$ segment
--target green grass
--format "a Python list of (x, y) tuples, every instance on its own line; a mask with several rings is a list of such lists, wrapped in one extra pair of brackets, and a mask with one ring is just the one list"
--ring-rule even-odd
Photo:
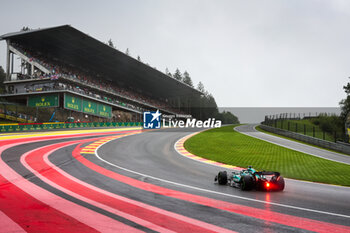
[[(276, 124), (277, 129), (278, 128), (279, 128), (306, 135), (329, 141), (334, 142), (334, 135), (332, 135), (328, 133), (323, 133), (323, 132), (318, 125), (313, 124), (309, 119), (303, 119), (301, 120), (278, 120)], [(274, 124), (271, 126), (275, 127), (275, 126)]]
[(277, 134), (267, 131), (263, 129), (259, 126), (257, 126), (256, 129), (257, 130), (261, 132), (275, 136), (286, 139), (300, 143), (311, 146), (321, 149), (341, 154), (348, 156), (350, 156), (349, 154), (347, 154), (337, 151), (331, 149), (325, 148), (315, 145), (305, 142), (292, 138), (291, 138)]
[(225, 127), (208, 130), (198, 134), (187, 140), (184, 145), (187, 150), (196, 155), (209, 159), (224, 163), (242, 167), (246, 167), (250, 165), (259, 170), (266, 170), (279, 171), (285, 177), (297, 179), (332, 184), (350, 186), (350, 165), (343, 164), (323, 159), (289, 149), (251, 137), (244, 135), (233, 130), (233, 126), (225, 126)]

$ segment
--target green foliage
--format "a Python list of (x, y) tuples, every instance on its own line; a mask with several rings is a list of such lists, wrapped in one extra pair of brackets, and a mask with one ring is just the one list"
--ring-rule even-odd
[(197, 90), (198, 90), (203, 93), (205, 92), (204, 86), (202, 82), (199, 82), (197, 86)]
[(116, 48), (112, 40), (113, 39), (109, 39), (107, 43), (107, 45), (115, 49)]
[(165, 74), (171, 77), (172, 77), (172, 75), (167, 67), (165, 70)]
[(246, 167), (250, 165), (259, 170), (266, 170), (279, 171), (284, 176), (290, 178), (312, 181), (339, 185), (350, 186), (350, 165), (335, 162), (292, 150), (264, 141), (244, 135), (233, 130), (233, 125), (205, 131), (192, 137), (185, 142), (185, 148), (196, 155), (212, 160), (241, 167)]
[(224, 111), (220, 113), (219, 112), (217, 116), (216, 115), (216, 119), (221, 120), (223, 124), (238, 124), (240, 123), (238, 118), (230, 112), (228, 111)]
[(322, 147), (312, 144), (302, 141), (292, 138), (291, 138), (277, 134), (267, 131), (261, 128), (260, 125), (255, 128), (255, 129), (266, 134), (268, 134), (282, 138), (287, 139), (291, 141), (299, 142), (299, 143), (307, 145), (321, 149), (326, 150), (333, 152), (342, 154), (346, 156), (350, 156), (347, 154), (342, 153), (338, 151), (337, 151)]
[(21, 30), (22, 31), (28, 31), (33, 30), (27, 26), (23, 26)]
[(173, 78), (174, 78), (179, 81), (182, 81), (183, 79), (182, 75), (179, 69), (177, 68), (175, 71), (174, 75), (173, 73)]
[[(273, 122), (272, 126), (283, 129), (298, 133), (303, 134), (321, 139), (327, 140), (333, 142), (337, 140), (344, 140), (344, 136), (345, 134), (344, 129), (341, 118), (339, 116), (333, 115), (329, 116), (325, 115), (319, 115), (321, 116), (308, 119), (294, 120), (278, 120), (276, 125)], [(336, 140), (334, 137), (334, 132), (336, 132)]]
[[(339, 104), (341, 108), (341, 114), (340, 116), (342, 125), (346, 125), (348, 129), (350, 126), (350, 117), (348, 116), (350, 112), (350, 83), (348, 82), (346, 86), (343, 86), (343, 88), (347, 96), (346, 97), (346, 98), (341, 100)], [(344, 141), (349, 141), (348, 138), (348, 136), (347, 135)]]
[(193, 83), (191, 78), (188, 72), (186, 70), (183, 75), (183, 80), (182, 78), (183, 83), (184, 83), (192, 87), (193, 87)]
[(314, 122), (314, 124), (318, 123), (319, 127), (324, 131), (331, 134), (335, 131), (338, 132), (343, 132), (344, 127), (343, 124), (343, 123), (340, 117), (334, 115), (330, 116), (324, 115), (319, 116), (321, 117), (315, 118), (315, 120), (311, 120), (311, 122)]

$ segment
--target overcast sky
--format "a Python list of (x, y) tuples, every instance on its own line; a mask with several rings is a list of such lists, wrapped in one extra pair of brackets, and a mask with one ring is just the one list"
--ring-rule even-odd
[[(0, 2), (0, 34), (17, 31), (24, 26), (32, 28), (42, 28), (68, 24), (104, 42), (111, 38), (118, 49), (124, 52), (128, 48), (132, 57), (140, 56), (141, 60), (164, 72), (166, 66), (173, 73), (177, 67), (183, 72), (187, 69), (195, 84), (202, 80), (206, 89), (213, 94), (219, 107), (337, 107), (340, 100), (346, 96), (341, 86), (346, 84), (350, 75), (350, 0), (296, 0), (216, 1), (166, 0), (92, 1), (26, 1), (10, 0)], [(0, 44), (0, 65), (5, 67), (5, 42), (3, 40)]]

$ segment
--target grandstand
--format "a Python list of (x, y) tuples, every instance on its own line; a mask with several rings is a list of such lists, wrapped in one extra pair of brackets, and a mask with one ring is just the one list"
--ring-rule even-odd
[[(68, 25), (55, 27), (10, 33), (0, 36), (0, 40), (6, 40), (7, 48), (6, 80), (4, 82), (6, 89), (6, 93), (0, 96), (6, 100), (31, 107), (63, 110), (71, 116), (78, 118), (88, 118), (95, 121), (120, 121), (121, 115), (129, 115), (132, 120), (140, 121), (143, 111), (154, 110), (158, 109), (167, 114), (189, 113), (191, 99), (203, 93), (111, 47)], [(20, 61), (19, 65), (15, 67), (16, 60)], [(60, 118), (67, 118), (63, 114)], [(63, 121), (66, 119), (57, 119)]]

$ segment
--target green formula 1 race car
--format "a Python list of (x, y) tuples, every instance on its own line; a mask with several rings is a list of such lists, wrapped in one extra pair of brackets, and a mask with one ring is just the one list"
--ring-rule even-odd
[(239, 171), (234, 171), (228, 174), (226, 171), (220, 171), (216, 177), (215, 176), (215, 180), (221, 185), (225, 185), (229, 184), (230, 186), (239, 188), (242, 190), (251, 190), (253, 189), (265, 191), (282, 191), (285, 186), (284, 178), (280, 174), (279, 172), (261, 171), (257, 171), (250, 166), (247, 169)]

